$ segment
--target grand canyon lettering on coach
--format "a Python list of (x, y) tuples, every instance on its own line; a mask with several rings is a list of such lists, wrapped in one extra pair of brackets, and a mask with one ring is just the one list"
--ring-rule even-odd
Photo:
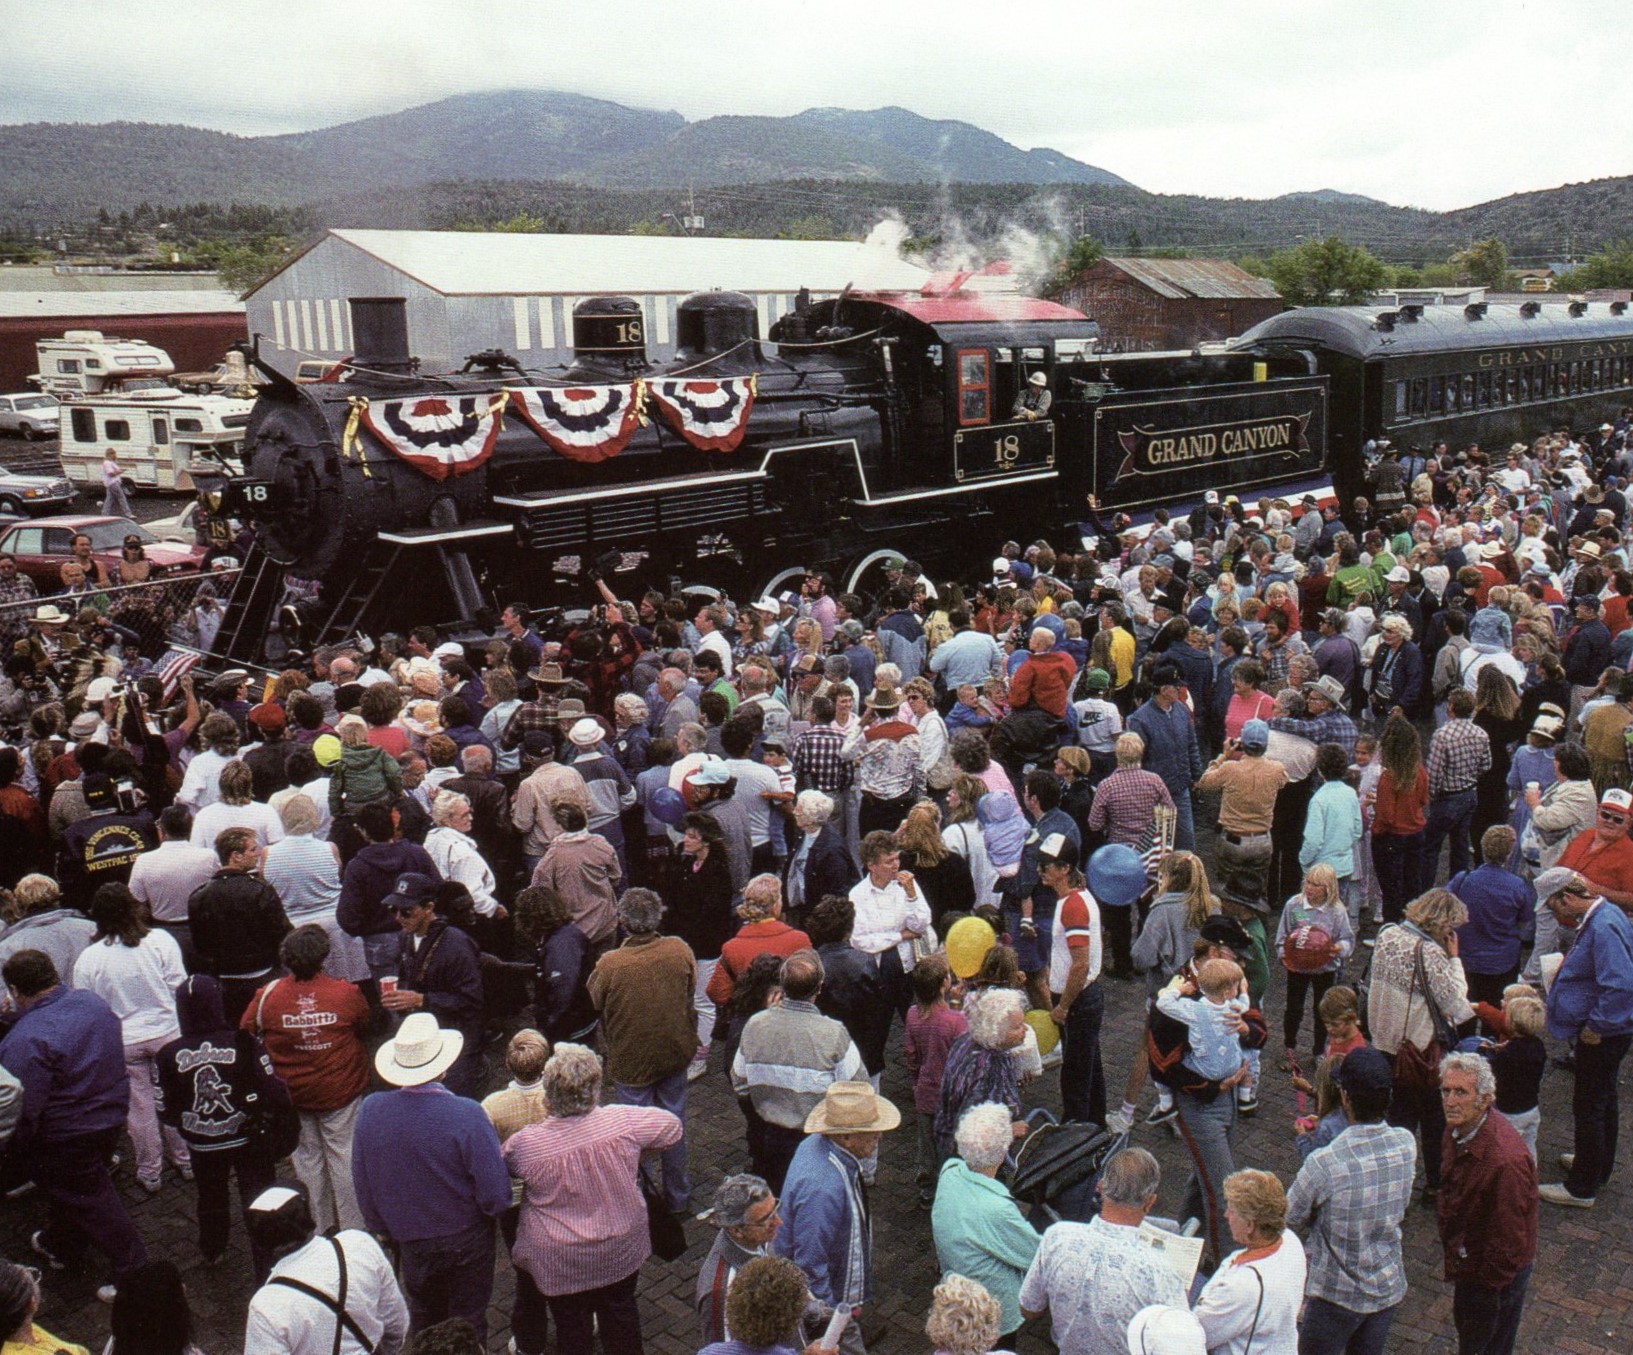
[(1305, 431), (1312, 413), (1301, 413), (1209, 425), (1166, 429), (1139, 426), (1116, 434), (1126, 455), (1117, 475), (1150, 475), (1224, 459), (1241, 460), (1268, 457), (1296, 457), (1310, 450)]

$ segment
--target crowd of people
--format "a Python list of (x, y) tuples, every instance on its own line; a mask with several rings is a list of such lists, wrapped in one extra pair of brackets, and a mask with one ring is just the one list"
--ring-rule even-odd
[[(484, 1349), (500, 1243), (514, 1268), (513, 1351), (642, 1350), (641, 1268), (684, 1252), (683, 1222), (704, 1206), (715, 1237), (696, 1281), (699, 1350), (863, 1352), (875, 1301), (869, 1188), (883, 1152), (910, 1160), (942, 1281), (930, 1301), (925, 1348), (960, 1355), (1008, 1349), (1029, 1321), (1066, 1352), (1380, 1352), (1406, 1289), (1401, 1223), (1414, 1197), (1436, 1212), (1461, 1352), (1512, 1351), (1535, 1258), (1540, 1205), (1591, 1210), (1615, 1170), (1618, 1072), (1633, 1035), (1633, 627), (1625, 427), (1482, 451), (1373, 449), (1370, 500), (1220, 497), (1138, 526), (1088, 500), (1082, 541), (1005, 545), (980, 578), (932, 581), (896, 557), (876, 598), (841, 592), (815, 568), (798, 591), (754, 600), (614, 591), (562, 634), (539, 635), (517, 601), (488, 640), (415, 632), (317, 652), (279, 674), (176, 675), (124, 654), (118, 632), (86, 626), (70, 649), (53, 614), (16, 638), (3, 701), (22, 705), (28, 735), (0, 751), (0, 965), (8, 995), (0, 1057), (0, 1129), (37, 1265), (98, 1271), (121, 1355), (187, 1346), (186, 1300), (170, 1260), (152, 1261), (114, 1182), (120, 1154), (150, 1194), (172, 1170), (196, 1190), (200, 1257), (218, 1264), (240, 1215), (256, 1277), (246, 1352)], [(1093, 1192), (1036, 1209), (1010, 1187), (1053, 1121), (1101, 1126)], [(741, 1113), (741, 1151), (709, 1201), (693, 1189), (688, 1090), (707, 1075), (727, 1081)], [(1239, 1160), (1241, 1132), (1278, 1062), (1300, 1093), (1299, 1172), (1289, 1181)], [(1569, 1069), (1575, 1151), (1537, 1161), (1542, 1078)], [(1108, 1080), (1100, 1035), (1108, 1012), (1143, 1012), (1145, 1035), (1121, 1084)], [(15, 1342), (34, 1343), (39, 1274), (0, 1263)], [(1161, 1167), (1136, 1137), (1177, 1133), (1190, 1171), (1161, 1218)], [(911, 1110), (881, 1093), (893, 1059), (911, 1086)], [(1184, 1235), (1201, 1248), (1194, 1277), (1161, 1240)]]

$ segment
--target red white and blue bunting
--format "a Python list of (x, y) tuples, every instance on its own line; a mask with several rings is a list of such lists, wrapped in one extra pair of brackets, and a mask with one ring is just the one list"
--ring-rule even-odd
[(546, 387), (509, 388), (510, 402), (521, 419), (561, 456), (583, 463), (596, 463), (610, 458), (622, 451), (639, 426), (645, 426), (643, 382), (638, 381), (631, 385), (556, 388)]
[(757, 377), (750, 377), (715, 380), (661, 380), (648, 382), (648, 394), (665, 421), (689, 444), (703, 450), (730, 452), (736, 450), (744, 435), (748, 418), (757, 394)]
[(353, 398), (343, 444), (345, 455), (356, 455), (368, 471), (356, 433), (360, 424), (391, 451), (430, 478), (441, 481), (479, 469), (489, 459), (500, 432), (508, 397), (504, 393), (473, 395), (436, 394), (374, 403), (360, 397)]

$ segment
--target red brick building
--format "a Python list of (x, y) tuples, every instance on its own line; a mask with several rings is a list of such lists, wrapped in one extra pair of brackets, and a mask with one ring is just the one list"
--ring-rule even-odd
[(1070, 280), (1053, 299), (1079, 310), (1100, 324), (1100, 351), (1121, 352), (1190, 349), (1203, 342), (1232, 338), (1286, 308), (1274, 286), (1227, 261), (1200, 259), (1113, 258), (1103, 258)]

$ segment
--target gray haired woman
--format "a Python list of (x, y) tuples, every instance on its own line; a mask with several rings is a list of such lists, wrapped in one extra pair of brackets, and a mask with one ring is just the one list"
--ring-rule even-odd
[(683, 1128), (677, 1116), (656, 1107), (599, 1104), (603, 1075), (601, 1059), (582, 1045), (559, 1043), (544, 1069), (544, 1090), (550, 1117), (520, 1130), (503, 1145), (505, 1163), (524, 1188), (515, 1251), (518, 1306), (545, 1304), (556, 1324), (559, 1350), (590, 1350), (597, 1325), (605, 1349), (634, 1353), (643, 1350), (636, 1290), (640, 1270), (651, 1250), (647, 1209), (637, 1181), (641, 1155), (680, 1143)]
[(262, 877), (275, 889), (293, 925), (315, 924), (323, 927), (331, 946), (322, 971), (331, 977), (359, 983), (370, 976), (361, 940), (342, 931), (335, 917), (341, 891), (341, 863), (339, 850), (333, 843), (320, 839), (321, 817), (316, 801), (299, 791), (283, 801), (279, 812), (285, 836), (268, 848), (262, 864)]
[(439, 790), (435, 793), (431, 808), (434, 826), (426, 836), (425, 849), (445, 881), (462, 884), (469, 890), (478, 916), (501, 920), (509, 915), (496, 898), (496, 877), (472, 838), (473, 810), (470, 798), (457, 792)]
[(932, 1232), (939, 1264), (944, 1277), (964, 1276), (979, 1282), (1000, 1308), (993, 1334), (1006, 1333), (997, 1344), (1008, 1347), (1022, 1322), (1019, 1300), (1021, 1286), (1042, 1237), (1026, 1220), (1005, 1185), (996, 1178), (1014, 1141), (1011, 1111), (1005, 1104), (981, 1103), (963, 1112), (954, 1131), (958, 1155), (942, 1165), (932, 1212)]
[(982, 993), (980, 1001), (967, 1011), (969, 1030), (955, 1041), (948, 1053), (943, 1075), (941, 1104), (934, 1123), (939, 1148), (945, 1156), (954, 1152), (956, 1128), (965, 1110), (981, 1103), (998, 1103), (1007, 1106), (1018, 1135), (1023, 1132), (1018, 1067), (1010, 1052), (1024, 1044), (1027, 1032), (1022, 994), (1012, 988), (995, 988)]

